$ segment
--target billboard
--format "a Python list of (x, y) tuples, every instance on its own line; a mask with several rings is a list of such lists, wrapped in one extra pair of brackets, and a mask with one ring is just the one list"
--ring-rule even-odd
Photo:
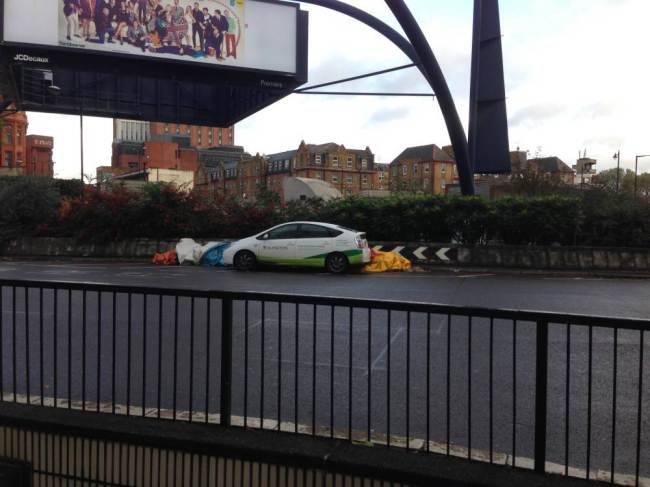
[(13, 101), (22, 110), (210, 126), (229, 126), (291, 94), (297, 87), (307, 82), (308, 48), (308, 13), (300, 10), (299, 5), (278, 0), (0, 0), (1, 27), (0, 60), (0, 96)]
[(129, 57), (145, 60), (166, 60), (209, 67), (228, 68), (243, 68), (291, 74), (297, 73), (298, 9), (296, 4), (258, 0), (3, 0), (3, 42), (54, 48), (65, 51)]

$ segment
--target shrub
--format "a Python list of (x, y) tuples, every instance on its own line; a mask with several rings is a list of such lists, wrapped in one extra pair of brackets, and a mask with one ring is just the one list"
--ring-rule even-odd
[(57, 207), (60, 200), (60, 196), (49, 180), (44, 178), (24, 178), (4, 178), (0, 183), (0, 241), (16, 238), (22, 236), (32, 236), (47, 232), (51, 225), (56, 221)]
[(133, 192), (118, 186), (108, 193), (89, 186), (82, 193), (79, 183), (33, 178), (0, 178), (0, 239), (4, 240), (21, 236), (68, 236), (84, 241), (104, 242), (138, 237), (159, 238), (238, 238), (252, 235), (279, 223), (299, 220), (328, 222), (362, 230), (374, 241), (406, 241), (453, 242), (476, 245), (492, 242), (516, 245), (569, 245), (650, 247), (650, 205), (623, 194), (619, 195), (604, 189), (567, 192), (565, 196), (513, 197), (490, 201), (478, 197), (409, 195), (401, 194), (379, 199), (355, 197), (327, 202), (315, 199), (279, 204), (277, 196), (268, 192), (258, 201), (242, 201), (232, 197), (206, 197), (197, 193), (187, 193), (165, 184), (148, 184), (143, 191)]

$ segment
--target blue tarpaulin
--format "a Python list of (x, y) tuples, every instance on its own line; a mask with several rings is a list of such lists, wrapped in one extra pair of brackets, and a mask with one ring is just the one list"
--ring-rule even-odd
[(205, 251), (202, 256), (200, 261), (200, 265), (205, 266), (224, 266), (223, 258), (223, 254), (226, 249), (230, 246), (230, 243), (217, 243)]

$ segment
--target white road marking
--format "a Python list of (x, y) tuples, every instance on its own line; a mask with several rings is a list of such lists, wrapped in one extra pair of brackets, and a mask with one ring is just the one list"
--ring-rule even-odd
[(483, 277), (492, 277), (497, 275), (495, 274), (470, 274), (472, 275), (467, 275), (455, 276), (462, 279), (474, 278)]
[[(371, 371), (378, 370), (377, 365), (384, 357), (387, 353), (388, 349), (388, 345), (386, 345), (381, 352), (373, 362), (370, 368)], [(402, 324), (398, 329), (393, 336), (390, 341), (391, 347), (403, 332), (405, 327)], [(368, 371), (366, 367), (366, 372), (364, 376), (368, 376)]]

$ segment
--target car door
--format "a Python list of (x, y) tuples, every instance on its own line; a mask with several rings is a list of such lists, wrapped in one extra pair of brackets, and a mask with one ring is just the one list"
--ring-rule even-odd
[(320, 267), (324, 266), (326, 256), (334, 249), (333, 239), (329, 229), (320, 225), (308, 224), (301, 224), (298, 233), (298, 237), (296, 240), (296, 260), (302, 265)]
[(287, 224), (273, 229), (259, 237), (260, 243), (257, 256), (258, 260), (263, 263), (283, 265), (291, 265), (295, 263), (296, 255), (296, 239), (298, 231), (298, 224)]

